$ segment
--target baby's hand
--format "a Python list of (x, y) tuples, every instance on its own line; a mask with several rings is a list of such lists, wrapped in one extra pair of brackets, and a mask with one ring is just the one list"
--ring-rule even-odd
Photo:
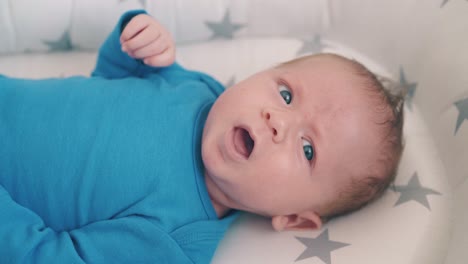
[(123, 51), (133, 58), (142, 59), (145, 64), (156, 67), (162, 67), (171, 65), (175, 60), (175, 44), (171, 35), (160, 23), (150, 16), (145, 14), (141, 14), (132, 18), (128, 24), (125, 27), (121, 34), (120, 41)]

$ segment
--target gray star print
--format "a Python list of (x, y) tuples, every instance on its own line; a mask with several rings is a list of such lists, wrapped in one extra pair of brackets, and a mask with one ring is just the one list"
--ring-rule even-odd
[[(441, 4), (440, 8), (444, 7), (444, 5), (450, 0), (443, 0), (442, 4)], [(468, 1), (468, 0), (467, 0), (467, 1)]]
[(419, 203), (425, 207), (430, 210), (430, 206), (426, 196), (429, 195), (440, 195), (442, 194), (430, 188), (422, 187), (420, 183), (417, 172), (415, 172), (410, 180), (407, 185), (396, 185), (393, 187), (394, 191), (401, 193), (399, 198), (397, 202), (395, 203), (394, 208), (396, 206), (413, 200)]
[(227, 10), (222, 21), (220, 22), (205, 22), (206, 26), (210, 28), (213, 33), (212, 39), (213, 38), (221, 38), (232, 39), (234, 33), (245, 26), (246, 25), (234, 23), (231, 22), (230, 14), (229, 10)]
[(404, 71), (402, 67), (400, 67), (400, 85), (403, 89), (407, 91), (406, 102), (410, 111), (412, 108), (412, 103), (417, 86), (417, 83), (413, 82), (414, 83), (409, 83), (406, 78), (405, 75)]
[(228, 80), (228, 81), (225, 85), (226, 88), (228, 88), (234, 85), (235, 83), (235, 77), (233, 76), (232, 78)]
[(317, 34), (316, 34), (313, 39), (303, 40), (303, 44), (301, 48), (297, 53), (296, 55), (298, 55), (308, 53), (313, 53), (311, 54), (319, 53), (322, 51), (325, 46), (322, 42), (321, 40), (321, 36)]
[(69, 32), (67, 29), (57, 41), (44, 41), (42, 42), (48, 46), (49, 46), (49, 50), (52, 51), (64, 51), (71, 50), (72, 48), (72, 46)]
[(462, 124), (465, 120), (468, 120), (468, 98), (464, 99), (463, 99), (456, 102), (454, 104), (459, 112), (459, 114), (457, 120), (456, 126), (454, 134), (456, 134), (458, 130)]
[(328, 228), (326, 229), (316, 238), (296, 237), (299, 241), (307, 247), (302, 253), (295, 261), (303, 260), (307, 258), (316, 257), (320, 258), (323, 262), (327, 264), (331, 264), (331, 251), (350, 245), (350, 244), (343, 243), (329, 240)]

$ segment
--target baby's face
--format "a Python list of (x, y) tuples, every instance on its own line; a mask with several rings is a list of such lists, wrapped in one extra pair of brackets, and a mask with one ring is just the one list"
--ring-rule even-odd
[(359, 85), (352, 73), (338, 62), (323, 58), (316, 58), (309, 61), (263, 71), (226, 90), (215, 103), (207, 118), (202, 141), (202, 157), (206, 169), (205, 176), (208, 190), (213, 200), (229, 208), (234, 208), (268, 216), (297, 214), (308, 209), (320, 213), (329, 202), (335, 200), (343, 184), (348, 184), (350, 176), (356, 177), (367, 169), (374, 159), (379, 142), (367, 93)]

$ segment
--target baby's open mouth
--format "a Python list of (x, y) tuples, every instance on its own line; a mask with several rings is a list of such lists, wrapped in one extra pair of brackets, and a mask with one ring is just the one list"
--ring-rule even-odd
[(237, 152), (238, 152), (247, 159), (249, 158), (253, 150), (254, 146), (254, 141), (247, 130), (243, 128), (238, 127), (234, 127), (234, 145)]

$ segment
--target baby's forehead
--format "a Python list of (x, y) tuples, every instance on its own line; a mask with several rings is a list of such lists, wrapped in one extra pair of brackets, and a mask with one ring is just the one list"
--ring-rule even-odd
[(343, 89), (350, 88), (357, 88), (364, 85), (370, 79), (370, 72), (360, 64), (344, 59), (331, 57), (325, 56), (327, 57), (315, 57), (300, 59), (280, 65), (277, 69), (278, 69), (280, 73), (292, 75), (304, 82), (307, 82), (307, 85), (314, 87), (314, 84), (320, 85), (320, 87), (325, 88), (329, 86), (337, 86)]
[(316, 55), (303, 57), (287, 62), (276, 67), (280, 75), (286, 76), (287, 79), (291, 79), (293, 83), (297, 83), (303, 100), (308, 100), (325, 109), (335, 107), (342, 109), (352, 105), (357, 106), (364, 106), (366, 114), (371, 113), (373, 109), (381, 109), (385, 110), (385, 103), (377, 86), (374, 75), (358, 62), (337, 55), (329, 54)]
[(292, 68), (297, 67), (301, 68), (308, 67), (314, 67), (316, 66), (320, 68), (325, 68), (344, 69), (351, 70), (357, 67), (362, 65), (355, 61), (338, 55), (332, 54), (319, 54), (315, 55), (307, 56), (297, 58), (279, 65), (278, 68)]
[(369, 90), (368, 83), (363, 77), (357, 74), (347, 67), (342, 66), (342, 63), (333, 63), (317, 61), (313, 63), (302, 65), (299, 64), (289, 68), (284, 69), (282, 72), (286, 78), (291, 80), (303, 92), (302, 96), (314, 97), (318, 94), (329, 95), (336, 98), (343, 97), (347, 98), (348, 100), (361, 99), (365, 99), (369, 98), (371, 94)]

